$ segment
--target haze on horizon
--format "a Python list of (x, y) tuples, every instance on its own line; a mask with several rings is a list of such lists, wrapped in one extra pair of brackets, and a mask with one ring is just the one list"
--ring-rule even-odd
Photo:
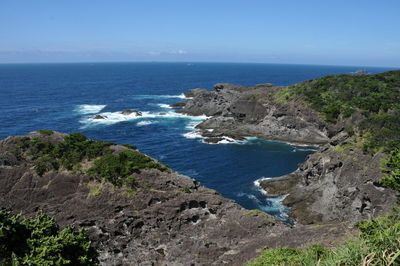
[(326, 1), (314, 0), (298, 1), (294, 0), (274, 1), (258, 0), (246, 1), (242, 0), (194, 1), (175, 0), (163, 1), (159, 0), (137, 1), (122, 0), (118, 1), (42, 0), (1, 0), (0, 5), (0, 63), (80, 62), (158, 61), (163, 62), (241, 62), (373, 66), (400, 67), (400, 36), (399, 32), (400, 20), (400, 1), (396, 0), (377, 1), (371, 0), (359, 1), (330, 0)]

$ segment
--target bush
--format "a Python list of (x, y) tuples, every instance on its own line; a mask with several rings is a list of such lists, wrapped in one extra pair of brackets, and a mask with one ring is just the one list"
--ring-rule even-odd
[(383, 166), (382, 171), (387, 174), (386, 175), (386, 176), (380, 179), (379, 182), (382, 186), (393, 189), (399, 191), (400, 191), (400, 149), (396, 149), (389, 154), (386, 160), (383, 161)]
[(137, 146), (129, 144), (123, 144), (121, 145), (131, 149), (136, 150), (137, 148)]
[(115, 185), (122, 185), (123, 182), (131, 182), (124, 180), (131, 174), (140, 172), (140, 170), (147, 169), (157, 169), (161, 171), (167, 171), (168, 169), (166, 166), (162, 165), (151, 158), (137, 151), (133, 150), (125, 150), (117, 154), (108, 154), (100, 158), (95, 161), (93, 166), (89, 169), (89, 173), (93, 176), (99, 176), (104, 178), (108, 181)]
[(83, 230), (77, 230), (70, 226), (60, 230), (54, 219), (40, 212), (35, 218), (22, 219), (19, 215), (13, 216), (8, 212), (0, 211), (0, 265), (98, 265), (97, 253), (95, 249), (91, 246), (91, 242)]
[(48, 135), (49, 136), (53, 134), (55, 132), (53, 130), (49, 130), (41, 129), (43, 130), (38, 130), (39, 133), (43, 135)]
[(72, 133), (64, 138), (64, 141), (56, 144), (49, 143), (36, 138), (22, 137), (18, 145), (23, 151), (27, 151), (32, 157), (33, 160), (36, 160), (35, 165), (36, 173), (41, 176), (48, 171), (53, 170), (58, 170), (60, 166), (69, 170), (79, 169), (79, 164), (85, 159), (93, 159), (112, 152), (109, 146), (115, 143), (87, 139), (82, 133)]
[[(340, 117), (348, 118), (356, 111), (362, 113), (366, 118), (356, 122), (355, 127), (360, 127), (362, 134), (370, 134), (371, 137), (365, 147), (366, 151), (374, 152), (381, 148), (387, 150), (391, 150), (393, 146), (400, 147), (400, 71), (392, 71), (373, 75), (348, 75), (328, 76), (321, 78), (307, 81), (290, 86), (284, 89), (285, 95), (288, 95), (290, 100), (294, 100), (299, 99), (309, 104), (310, 107), (323, 114), (327, 123), (336, 123)], [(278, 92), (276, 98), (278, 102), (282, 92)]]

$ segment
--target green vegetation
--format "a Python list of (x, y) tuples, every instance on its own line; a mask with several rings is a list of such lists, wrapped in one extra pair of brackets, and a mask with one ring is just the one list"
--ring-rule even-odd
[(386, 175), (386, 176), (380, 179), (380, 183), (382, 186), (390, 188), (395, 190), (400, 191), (400, 149), (396, 149), (390, 153), (386, 160), (383, 161), (383, 167), (382, 171), (387, 174)]
[(43, 135), (48, 135), (49, 136), (53, 134), (54, 132), (55, 131), (51, 130), (41, 129), (43, 130), (38, 130), (39, 133)]
[(304, 249), (278, 248), (265, 250), (260, 256), (247, 264), (248, 266), (275, 265), (370, 265), (400, 265), (400, 211), (395, 208), (391, 214), (367, 221), (359, 223), (358, 227), (361, 233), (356, 237), (333, 249), (329, 249), (316, 245), (310, 246)]
[(189, 193), (187, 194), (191, 193), (191, 191), (189, 187), (187, 186), (185, 186), (181, 188), (181, 191), (185, 193)]
[(64, 141), (55, 144), (47, 142), (35, 137), (22, 137), (18, 145), (20, 151), (15, 151), (21, 158), (21, 151), (24, 153), (34, 161), (34, 168), (37, 174), (41, 176), (47, 172), (53, 170), (57, 170), (61, 168), (69, 170), (82, 171), (81, 163), (85, 160), (89, 161), (94, 160), (93, 166), (87, 171), (91, 176), (108, 181), (117, 186), (126, 185), (129, 187), (134, 187), (136, 181), (132, 174), (137, 173), (145, 169), (157, 169), (161, 171), (168, 171), (168, 168), (136, 150), (136, 146), (127, 144), (123, 145), (129, 148), (115, 155), (110, 147), (116, 143), (88, 139), (87, 137), (80, 133), (73, 133), (64, 137)]
[(145, 169), (157, 169), (161, 171), (167, 171), (168, 169), (166, 166), (162, 165), (151, 158), (137, 151), (133, 150), (125, 150), (117, 154), (108, 154), (95, 161), (93, 166), (89, 170), (89, 174), (93, 176), (100, 176), (104, 178), (108, 181), (115, 185), (121, 185), (124, 183), (129, 185), (133, 185), (136, 180), (132, 177), (127, 177), (132, 174), (140, 172), (140, 170)]
[(0, 211), (0, 265), (98, 265), (97, 254), (96, 250), (91, 246), (91, 242), (83, 230), (76, 230), (70, 226), (60, 230), (54, 219), (40, 212), (35, 218), (28, 218), (24, 219), (19, 215), (12, 216), (9, 212)]
[(89, 160), (112, 152), (112, 150), (108, 147), (114, 143), (87, 139), (82, 133), (73, 133), (65, 137), (63, 142), (53, 144), (49, 142), (43, 141), (38, 138), (23, 137), (18, 146), (34, 160), (36, 160), (35, 165), (35, 169), (38, 175), (42, 175), (46, 172), (52, 170), (57, 170), (62, 167), (68, 170), (71, 170), (75, 168), (80, 168), (76, 166), (85, 159)]
[(345, 119), (353, 115), (352, 122), (347, 123), (346, 132), (353, 137), (353, 142), (344, 146), (333, 147), (336, 152), (341, 153), (352, 146), (360, 147), (364, 152), (372, 154), (379, 152), (383, 152), (389, 155), (384, 169), (387, 176), (380, 181), (381, 185), (400, 191), (400, 162), (398, 152), (400, 148), (400, 71), (390, 71), (385, 73), (370, 75), (348, 75), (328, 76), (321, 78), (307, 81), (287, 87), (275, 93), (275, 100), (279, 102), (288, 102), (293, 101), (305, 102), (313, 109), (321, 113), (327, 122), (334, 124), (338, 122), (340, 118)]
[(121, 145), (131, 149), (136, 150), (137, 148), (137, 146), (129, 144), (121, 144)]
[[(362, 135), (368, 136), (368, 142), (365, 146), (365, 150), (371, 151), (375, 151), (380, 148), (389, 150), (393, 147), (400, 147), (400, 71), (392, 71), (373, 75), (347, 75), (329, 76), (296, 84), (277, 92), (276, 97), (277, 101), (281, 101), (285, 100), (290, 101), (298, 100), (303, 101), (309, 104), (311, 108), (323, 114), (326, 121), (330, 123), (336, 123), (340, 117), (348, 118), (355, 113), (359, 114), (360, 118), (356, 126)], [(351, 135), (355, 133), (355, 127), (346, 129)]]

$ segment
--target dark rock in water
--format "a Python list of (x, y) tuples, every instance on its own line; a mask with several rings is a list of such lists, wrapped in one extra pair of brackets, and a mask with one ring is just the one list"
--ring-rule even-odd
[(187, 101), (184, 101), (176, 103), (170, 105), (170, 107), (175, 108), (181, 108), (185, 106)]
[(209, 137), (207, 138), (206, 139), (205, 137), (204, 142), (209, 143), (214, 143), (214, 144), (219, 142), (220, 141), (224, 140), (225, 139), (221, 137)]
[(158, 114), (160, 115), (166, 115), (168, 113), (162, 112), (160, 113)]
[(97, 115), (92, 119), (107, 119), (107, 116)]
[(120, 113), (124, 115), (128, 115), (135, 114), (137, 116), (142, 116), (142, 112), (136, 110), (132, 110), (128, 109), (129, 110), (125, 110)]

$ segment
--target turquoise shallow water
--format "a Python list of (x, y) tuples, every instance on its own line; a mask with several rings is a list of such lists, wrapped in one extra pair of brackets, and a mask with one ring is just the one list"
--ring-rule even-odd
[[(252, 85), (269, 82), (279, 85), (286, 85), (331, 74), (353, 73), (358, 67), (253, 64), (181, 63), (87, 63), (85, 64), (46, 64), (0, 65), (0, 138), (12, 135), (21, 135), (37, 129), (53, 129), (68, 133), (79, 131), (92, 138), (137, 145), (140, 150), (159, 160), (177, 171), (196, 179), (205, 185), (218, 191), (226, 197), (233, 199), (243, 206), (250, 209), (260, 209), (284, 218), (285, 208), (279, 204), (279, 199), (269, 198), (253, 183), (258, 179), (265, 177), (275, 177), (294, 171), (297, 167), (313, 150), (308, 148), (252, 138), (243, 143), (213, 145), (204, 143), (192, 133), (194, 126), (205, 118), (181, 116), (176, 113), (166, 105), (182, 100), (182, 93), (189, 89), (200, 87), (212, 90), (212, 85), (219, 82), (227, 82), (244, 85)], [(140, 118), (132, 116), (127, 118), (117, 113), (125, 109), (137, 109), (144, 113)], [(100, 122), (89, 119), (97, 114), (107, 115), (108, 119)], [(389, 69), (377, 68), (365, 68), (372, 73), (382, 72)]]

